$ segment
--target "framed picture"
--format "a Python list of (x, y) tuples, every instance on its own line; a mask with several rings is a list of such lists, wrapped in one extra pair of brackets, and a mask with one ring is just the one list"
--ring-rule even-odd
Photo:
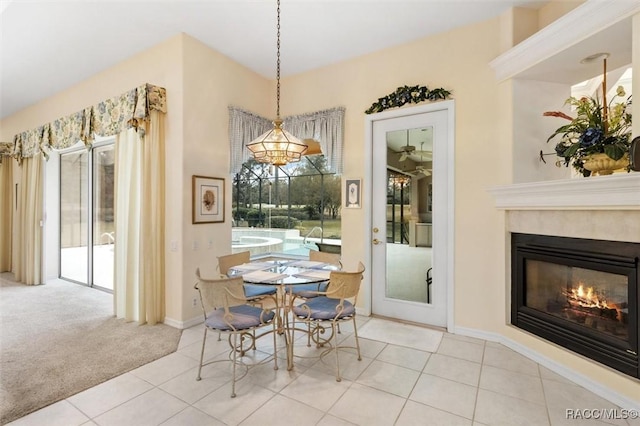
[(192, 178), (192, 223), (195, 224), (224, 222), (225, 201), (224, 194), (224, 178), (207, 177), (194, 175)]
[(345, 179), (345, 202), (344, 204), (345, 208), (361, 208), (361, 179)]

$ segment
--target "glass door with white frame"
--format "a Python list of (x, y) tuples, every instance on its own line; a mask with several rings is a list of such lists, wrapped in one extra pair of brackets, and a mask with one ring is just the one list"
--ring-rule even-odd
[[(439, 207), (433, 196), (435, 191), (442, 190), (437, 188), (438, 180), (434, 166), (437, 159), (436, 139), (440, 145), (446, 146), (447, 132), (447, 111), (438, 111), (373, 122), (372, 193), (372, 314), (436, 326), (447, 326), (446, 282), (433, 280), (437, 248), (433, 236), (433, 227), (439, 225), (433, 211)], [(444, 204), (439, 210), (447, 210)]]
[(60, 154), (60, 278), (108, 290), (113, 290), (113, 273), (115, 230), (114, 225), (114, 146), (113, 141), (97, 144), (89, 150), (83, 147)]

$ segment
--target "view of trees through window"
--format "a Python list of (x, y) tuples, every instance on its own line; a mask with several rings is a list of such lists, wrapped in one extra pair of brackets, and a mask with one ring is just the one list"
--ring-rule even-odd
[(310, 248), (317, 249), (317, 243), (327, 241), (340, 246), (341, 230), (341, 178), (327, 169), (326, 160), (323, 155), (304, 156), (300, 162), (278, 167), (260, 163), (251, 160), (244, 164), (241, 172), (234, 178), (232, 190), (233, 214), (233, 241), (234, 251), (249, 249), (253, 254), (271, 252), (295, 254), (306, 254)]

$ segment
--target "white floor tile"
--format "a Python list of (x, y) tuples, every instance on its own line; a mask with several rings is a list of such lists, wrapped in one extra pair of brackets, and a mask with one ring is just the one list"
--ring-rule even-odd
[(162, 426), (224, 426), (225, 424), (202, 412), (190, 406), (175, 415), (160, 425)]
[(354, 383), (329, 411), (329, 414), (358, 425), (392, 425), (399, 415), (405, 402), (405, 399), (391, 394)]
[(198, 366), (198, 361), (183, 355), (180, 353), (176, 352), (131, 371), (132, 374), (156, 386), (161, 384), (183, 373), (188, 370)]
[[(358, 361), (355, 351), (348, 349), (350, 350), (339, 350), (340, 376), (344, 379), (352, 381), (356, 380), (360, 374), (364, 371), (373, 360), (365, 357)], [(332, 375), (336, 376), (336, 361), (335, 352), (331, 352), (326, 355), (322, 359), (311, 366), (311, 368)]]
[(479, 388), (489, 390), (498, 393), (540, 404), (545, 404), (545, 399), (541, 379), (536, 377), (486, 365), (482, 369)]
[(422, 374), (409, 398), (411, 400), (440, 409), (441, 410), (464, 417), (472, 420), (477, 392), (477, 387), (467, 385), (427, 374)]
[(477, 386), (480, 378), (481, 364), (479, 363), (436, 353), (431, 356), (423, 372), (429, 374), (444, 378), (469, 385)]
[(337, 417), (327, 414), (317, 423), (317, 426), (352, 426), (355, 424), (345, 420), (337, 418)]
[(357, 330), (360, 337), (364, 338), (426, 351), (431, 352), (435, 352), (443, 336), (442, 332), (430, 329), (402, 323), (389, 321), (373, 318)]
[(518, 353), (506, 347), (501, 348), (495, 347), (486, 347), (484, 357), (483, 364), (516, 372), (539, 377), (539, 371), (538, 364)]
[(232, 376), (226, 368), (221, 368), (219, 364), (212, 364), (204, 367), (201, 372), (201, 380), (196, 380), (198, 367), (196, 367), (181, 374), (158, 386), (159, 388), (189, 404), (192, 404), (214, 391), (229, 384)]
[(203, 330), (204, 326), (200, 324), (200, 326), (187, 329), (183, 330), (180, 341), (178, 347), (178, 351), (185, 347), (197, 342), (202, 342)]
[(90, 419), (67, 401), (64, 400), (39, 410), (8, 424), (11, 426), (40, 426), (44, 425), (51, 426), (71, 426), (84, 424)]
[(66, 399), (90, 418), (93, 418), (153, 388), (151, 384), (129, 373), (122, 375)]
[[(553, 424), (565, 425), (576, 421), (572, 419), (567, 419), (567, 409), (572, 409), (576, 410), (583, 409), (614, 410), (620, 411), (619, 407), (579, 386), (568, 383), (563, 383), (550, 380), (543, 380), (543, 386), (550, 418)], [(605, 423), (625, 426), (629, 423), (624, 419), (614, 419), (600, 419)]]
[(179, 412), (185, 409), (188, 405), (182, 401), (157, 388), (132, 399), (125, 403), (95, 418), (94, 421), (102, 426), (156, 426), (167, 420)]
[(417, 371), (380, 361), (374, 360), (358, 378), (357, 383), (391, 393), (402, 397), (407, 398), (411, 392), (421, 373)]
[(258, 409), (240, 424), (243, 426), (256, 426), (275, 425), (283, 423), (299, 426), (313, 426), (324, 416), (324, 412), (281, 395), (277, 395)]
[(220, 388), (193, 404), (194, 407), (223, 422), (228, 425), (237, 425), (245, 419), (275, 395), (275, 393), (269, 390), (253, 384), (249, 381), (244, 380), (237, 383), (236, 388), (237, 397), (233, 398), (230, 397), (231, 388), (227, 386)]
[(422, 371), (427, 363), (431, 353), (411, 348), (388, 344), (376, 358), (378, 360), (412, 369), (418, 371)]
[(335, 376), (316, 370), (310, 369), (300, 376), (281, 391), (281, 394), (326, 412), (343, 394), (351, 385), (351, 381), (345, 380), (336, 383)]
[(482, 362), (484, 350), (484, 346), (451, 338), (444, 336), (438, 348), (437, 353), (475, 362)]
[(426, 424), (430, 426), (471, 426), (472, 422), (468, 419), (422, 404), (408, 400), (395, 426), (412, 426)]
[(478, 397), (474, 420), (489, 425), (494, 425), (515, 426), (519, 425), (526, 426), (545, 426), (550, 424), (544, 405), (536, 404), (531, 402), (482, 389), (478, 390)]

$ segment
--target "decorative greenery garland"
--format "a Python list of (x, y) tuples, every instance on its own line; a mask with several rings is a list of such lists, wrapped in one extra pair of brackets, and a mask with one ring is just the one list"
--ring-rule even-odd
[(365, 111), (366, 114), (370, 114), (380, 112), (390, 108), (399, 107), (409, 103), (418, 103), (429, 100), (430, 101), (447, 99), (451, 93), (451, 91), (441, 88), (430, 90), (425, 86), (405, 86), (397, 88), (396, 91), (384, 97), (378, 99), (378, 101), (373, 103), (370, 108)]

